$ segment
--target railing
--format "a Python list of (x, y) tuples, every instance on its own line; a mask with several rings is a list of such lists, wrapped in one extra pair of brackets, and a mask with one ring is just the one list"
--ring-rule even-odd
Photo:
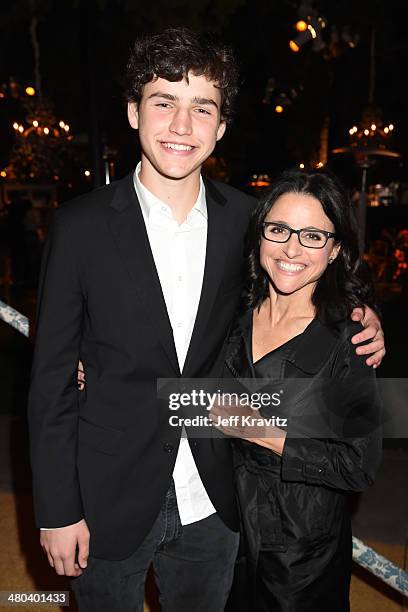
[(0, 300), (0, 319), (1, 319), (21, 333), (27, 337), (29, 336), (29, 322), (28, 318), (10, 306), (9, 306)]
[(393, 563), (378, 553), (356, 537), (353, 537), (353, 559), (356, 563), (365, 568), (383, 581), (404, 595), (408, 597), (408, 572)]

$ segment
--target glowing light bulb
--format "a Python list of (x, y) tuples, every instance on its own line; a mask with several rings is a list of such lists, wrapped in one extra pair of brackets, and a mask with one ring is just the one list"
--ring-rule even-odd
[(394, 129), (394, 125), (393, 124), (389, 124), (389, 126), (388, 126), (390, 131), (392, 131)]
[(310, 24), (308, 25), (308, 29), (311, 33), (312, 38), (315, 39), (317, 38), (317, 33), (314, 27)]
[(7, 176), (6, 170), (5, 172), (4, 170), (0, 172), (0, 176), (4, 178)]
[(308, 27), (307, 23), (303, 20), (299, 20), (295, 25), (297, 31), (301, 32), (306, 31)]
[(59, 123), (59, 126), (63, 129), (65, 128), (65, 124), (64, 121), (61, 120)]
[(299, 52), (300, 47), (297, 45), (295, 41), (291, 40), (289, 42), (289, 46), (292, 51), (296, 53)]
[(364, 130), (364, 135), (368, 136), (369, 134), (369, 130), (367, 129)]
[(89, 170), (85, 170), (84, 173), (85, 176), (88, 177), (92, 174), (91, 173)]
[(19, 128), (19, 124), (16, 122), (13, 123), (13, 128), (16, 130), (20, 129)]
[(18, 128), (18, 130), (21, 134), (22, 133), (24, 132), (24, 128), (21, 124)]
[(377, 125), (373, 123), (372, 125), (371, 123), (371, 130), (374, 131), (375, 131), (377, 126), (375, 126)]
[(305, 164), (304, 163), (300, 163), (299, 166), (300, 169), (304, 169), (305, 168)]
[(26, 94), (30, 96), (34, 96), (36, 92), (34, 87), (30, 86), (27, 86), (25, 90)]
[(39, 124), (37, 120), (34, 120), (32, 123), (32, 124), (34, 127), (38, 127)]
[(275, 112), (279, 114), (283, 112), (283, 110), (284, 110), (282, 105), (276, 105), (275, 108)]
[(384, 128), (384, 133), (387, 134), (389, 133), (389, 128), (387, 127)]
[(44, 134), (48, 135), (50, 130), (48, 129), (50, 128), (46, 127), (44, 129)]

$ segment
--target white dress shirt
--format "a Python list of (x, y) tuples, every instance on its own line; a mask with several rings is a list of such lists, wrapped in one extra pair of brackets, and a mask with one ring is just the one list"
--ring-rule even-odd
[[(140, 182), (139, 175), (141, 164), (139, 163), (134, 174), (134, 185), (140, 204), (155, 264), (158, 274), (172, 329), (180, 371), (182, 371), (193, 331), (201, 293), (205, 262), (207, 235), (207, 211), (204, 186), (201, 176), (199, 195), (193, 207), (188, 214), (186, 220), (180, 225), (173, 217), (171, 208), (155, 196)], [(203, 485), (192, 454), (188, 440), (183, 429), (173, 474), (180, 518), (183, 525), (199, 521), (216, 512)]]

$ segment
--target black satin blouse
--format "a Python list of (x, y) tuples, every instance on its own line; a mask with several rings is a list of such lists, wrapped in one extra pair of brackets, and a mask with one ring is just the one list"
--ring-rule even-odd
[[(349, 338), (362, 328), (350, 320), (331, 331), (317, 319), (313, 320), (303, 333), (267, 354), (254, 364), (252, 360), (252, 312), (239, 320), (229, 337), (225, 374), (237, 378), (259, 378), (261, 386), (267, 379), (282, 380), (290, 392), (291, 379), (305, 379), (307, 389), (302, 400), (293, 405), (283, 404), (281, 414), (286, 414), (289, 422), (282, 458), (266, 448), (239, 439), (233, 442), (237, 492), (241, 514), (247, 572), (246, 578), (242, 570), (236, 580), (229, 610), (267, 612), (318, 612), (322, 610), (345, 612), (349, 611), (349, 589), (352, 555), (351, 525), (348, 501), (350, 491), (360, 491), (369, 486), (379, 465), (381, 455), (380, 404), (373, 370), (365, 365), (364, 358), (357, 356)], [(315, 420), (307, 421), (316, 404), (325, 419), (330, 412), (329, 423), (340, 423), (341, 434), (331, 438), (312, 437)], [(246, 579), (248, 602), (243, 605), (243, 583)], [(299, 433), (298, 425), (305, 422), (307, 434)], [(267, 417), (272, 409), (266, 409), (262, 414)], [(313, 401), (318, 392), (319, 402)], [(295, 424), (291, 427), (291, 415)]]

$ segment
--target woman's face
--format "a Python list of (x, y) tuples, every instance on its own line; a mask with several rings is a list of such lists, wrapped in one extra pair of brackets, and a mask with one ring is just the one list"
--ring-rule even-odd
[[(322, 275), (329, 264), (329, 258), (335, 258), (339, 252), (340, 246), (336, 245), (333, 238), (329, 238), (325, 246), (319, 249), (302, 246), (299, 241), (297, 234), (292, 233), (288, 241), (283, 243), (268, 241), (262, 235), (260, 247), (260, 264), (268, 275), (272, 284), (279, 293), (290, 294), (308, 287), (311, 294), (318, 280)], [(265, 222), (272, 222), (282, 224), (293, 229), (311, 229), (331, 232), (335, 231), (334, 225), (326, 215), (319, 201), (314, 196), (290, 192), (279, 197), (265, 218)]]

